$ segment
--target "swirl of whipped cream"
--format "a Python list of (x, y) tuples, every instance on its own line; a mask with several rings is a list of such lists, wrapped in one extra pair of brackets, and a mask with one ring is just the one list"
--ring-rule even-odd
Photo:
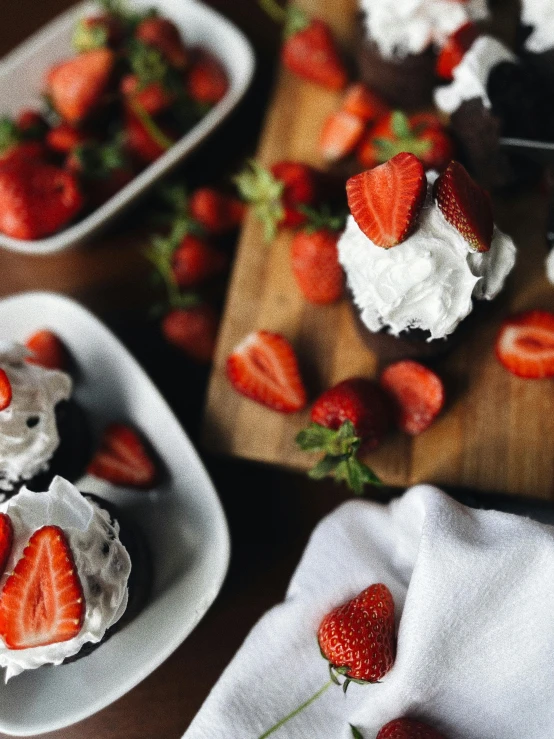
[(550, 0), (522, 0), (521, 7), (521, 21), (523, 25), (532, 27), (532, 32), (525, 41), (524, 45), (527, 50), (533, 53), (540, 53), (546, 51), (554, 46), (554, 3)]
[(453, 80), (450, 84), (436, 88), (434, 95), (435, 103), (440, 110), (447, 113), (452, 113), (458, 109), (464, 101), (480, 98), (485, 108), (492, 108), (487, 89), (487, 84), (490, 73), (494, 67), (503, 62), (517, 63), (517, 58), (509, 49), (496, 39), (490, 36), (481, 36), (472, 45), (453, 72)]
[(419, 54), (431, 45), (441, 48), (454, 31), (469, 21), (486, 18), (489, 14), (486, 0), (469, 0), (465, 2), (454, 2), (450, 0), (360, 0), (360, 7), (364, 14), (364, 21), (367, 35), (370, 40), (376, 43), (381, 54), (386, 58), (403, 58), (411, 54)]
[(547, 277), (550, 283), (554, 284), (554, 247), (549, 253), (546, 259), (546, 271)]
[(0, 342), (0, 367), (6, 372), (12, 388), (12, 400), (9, 406), (0, 413), (0, 490), (11, 490), (14, 484), (22, 480), (27, 480), (46, 469), (60, 442), (56, 421), (55, 408), (58, 403), (69, 398), (72, 390), (72, 382), (70, 376), (63, 372), (48, 369), (26, 362), (25, 358), (29, 353), (25, 347), (16, 343)]
[(24, 488), (15, 496), (0, 506), (0, 511), (9, 514), (14, 530), (14, 545), (4, 574), (0, 579), (0, 589), (19, 560), (32, 534), (45, 525), (57, 525), (64, 531), (69, 543), (83, 590), (86, 607), (84, 622), (79, 634), (70, 640), (45, 646), (14, 650), (8, 649), (0, 638), (0, 666), (7, 668), (6, 681), (25, 670), (34, 669), (46, 664), (58, 665), (65, 659), (77, 653), (88, 642), (97, 643), (102, 639), (107, 629), (118, 621), (126, 609), (128, 598), (127, 584), (131, 568), (131, 562), (127, 551), (118, 538), (119, 528), (117, 522), (111, 523), (109, 514), (95, 503), (82, 496), (75, 486), (56, 475), (47, 492), (35, 493)]
[(362, 233), (352, 216), (348, 217), (346, 228), (338, 243), (339, 260), (345, 271), (348, 285), (363, 322), (371, 332), (377, 332), (386, 326), (393, 336), (407, 329), (417, 328), (431, 332), (429, 340), (444, 338), (454, 331), (457, 326), (472, 310), (472, 298), (490, 300), (496, 296), (515, 263), (515, 247), (512, 240), (495, 227), (491, 248), (488, 252), (480, 253), (473, 252), (459, 232), (447, 222), (432, 197), (431, 187), (437, 173), (428, 173), (428, 194), (415, 231), (403, 242), (389, 249), (377, 246)]

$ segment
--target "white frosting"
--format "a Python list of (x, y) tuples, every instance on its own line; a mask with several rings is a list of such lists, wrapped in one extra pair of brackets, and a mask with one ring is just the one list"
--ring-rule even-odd
[(448, 223), (432, 198), (431, 185), (437, 173), (428, 173), (429, 186), (426, 202), (421, 212), (416, 230), (403, 242), (389, 249), (377, 246), (363, 234), (352, 216), (348, 218), (346, 228), (338, 243), (339, 260), (345, 271), (350, 290), (363, 322), (370, 331), (376, 332), (385, 327), (395, 336), (405, 329), (417, 328), (430, 331), (430, 340), (447, 337), (472, 310), (472, 298), (492, 300), (501, 289), (515, 262), (515, 247), (512, 240), (495, 227), (491, 248), (488, 252), (478, 253), (471, 251), (468, 244), (458, 231)]
[(403, 58), (409, 54), (420, 54), (430, 45), (441, 48), (452, 33), (470, 20), (479, 20), (488, 16), (487, 0), (469, 0), (465, 2), (458, 2), (454, 0), (359, 0), (361, 8), (364, 12), (364, 21), (368, 38), (377, 44), (380, 52), (386, 58)]
[(525, 48), (529, 51), (535, 53), (540, 53), (549, 49), (554, 46), (554, 3), (550, 0), (522, 0), (521, 15), (521, 20), (524, 25), (533, 27), (532, 32), (525, 42)]
[(554, 284), (554, 247), (550, 252), (546, 260), (546, 271), (547, 277), (550, 282)]
[(435, 102), (438, 108), (447, 113), (452, 113), (459, 108), (463, 101), (479, 98), (486, 108), (491, 108), (491, 103), (487, 93), (487, 83), (491, 70), (501, 62), (517, 62), (517, 58), (511, 51), (495, 38), (488, 36), (480, 36), (472, 45), (465, 55), (460, 63), (453, 71), (453, 80), (450, 84), (436, 88), (434, 95)]
[[(47, 468), (49, 462), (60, 443), (56, 422), (55, 407), (59, 402), (70, 397), (72, 389), (72, 379), (64, 372), (48, 369), (26, 362), (24, 358), (30, 354), (25, 347), (14, 343), (0, 342), (0, 367), (6, 372), (12, 388), (12, 400), (9, 406), (0, 413), (0, 490), (11, 490), (16, 482), (29, 479)], [(29, 427), (26, 422), (31, 418), (39, 419), (35, 426)]]
[[(78, 635), (70, 640), (40, 647), (13, 650), (7, 649), (0, 636), (0, 666), (6, 667), (6, 681), (25, 670), (34, 669), (46, 664), (60, 664), (64, 659), (77, 653), (86, 642), (99, 642), (109, 627), (120, 619), (126, 609), (128, 597), (127, 583), (131, 567), (131, 562), (127, 551), (118, 539), (119, 525), (112, 526), (107, 512), (82, 496), (71, 483), (57, 475), (47, 492), (35, 493), (24, 488), (15, 496), (0, 506), (0, 511), (8, 513), (14, 528), (14, 546), (4, 574), (0, 579), (0, 589), (21, 557), (24, 549), (34, 531), (46, 525), (55, 525), (61, 527), (69, 541), (85, 598), (86, 610), (83, 626)], [(105, 545), (110, 547), (104, 552)]]

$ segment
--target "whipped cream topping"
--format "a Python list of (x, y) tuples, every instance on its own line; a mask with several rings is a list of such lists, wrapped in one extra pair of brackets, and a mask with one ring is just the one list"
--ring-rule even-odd
[(66, 658), (76, 654), (86, 642), (96, 643), (102, 639), (107, 629), (121, 618), (127, 605), (128, 595), (127, 583), (131, 568), (131, 562), (127, 551), (118, 539), (119, 524), (111, 524), (109, 514), (93, 502), (83, 497), (71, 483), (57, 475), (46, 492), (36, 493), (24, 488), (15, 496), (0, 506), (0, 511), (9, 514), (14, 530), (14, 544), (5, 572), (0, 578), (0, 589), (19, 560), (32, 534), (44, 525), (56, 525), (63, 529), (70, 545), (85, 598), (86, 610), (83, 626), (78, 635), (69, 640), (40, 647), (14, 650), (7, 649), (0, 636), (0, 666), (6, 667), (6, 681), (25, 670), (34, 669), (46, 664), (58, 665)]
[(403, 58), (410, 54), (419, 54), (431, 45), (441, 48), (452, 33), (470, 20), (478, 20), (488, 17), (487, 0), (468, 0), (464, 3), (451, 0), (360, 0), (360, 7), (364, 14), (364, 21), (367, 35), (370, 40), (376, 43), (381, 54), (387, 58)]
[(447, 222), (432, 197), (431, 186), (436, 178), (436, 173), (428, 173), (428, 193), (415, 230), (405, 241), (389, 249), (377, 246), (363, 234), (352, 216), (348, 218), (346, 228), (338, 243), (339, 260), (345, 271), (348, 285), (363, 322), (371, 332), (376, 332), (385, 327), (395, 336), (408, 329), (417, 328), (431, 332), (429, 340), (447, 337), (472, 310), (472, 298), (491, 300), (498, 294), (515, 262), (515, 247), (512, 240), (495, 227), (490, 251), (482, 253), (473, 252), (459, 232)]
[(527, 50), (534, 53), (540, 53), (546, 51), (554, 46), (554, 3), (550, 0), (522, 0), (521, 7), (521, 21), (523, 25), (533, 27), (532, 32), (526, 40), (524, 45)]
[(492, 69), (499, 64), (506, 61), (516, 63), (518, 59), (509, 49), (496, 39), (490, 36), (480, 36), (472, 45), (465, 55), (460, 63), (453, 71), (453, 80), (450, 84), (436, 88), (434, 95), (435, 102), (438, 108), (444, 112), (451, 113), (458, 109), (464, 101), (479, 98), (487, 109), (492, 107), (487, 91), (487, 82)]
[(554, 247), (547, 256), (546, 263), (546, 272), (548, 280), (554, 285)]
[(11, 490), (18, 481), (27, 480), (48, 468), (48, 464), (60, 442), (56, 421), (55, 408), (58, 403), (69, 398), (72, 390), (72, 381), (69, 375), (60, 371), (48, 369), (26, 362), (24, 358), (30, 354), (24, 346), (7, 342), (0, 342), (0, 366), (6, 373), (12, 387), (12, 400), (9, 406), (0, 413), (0, 495), (2, 490)]

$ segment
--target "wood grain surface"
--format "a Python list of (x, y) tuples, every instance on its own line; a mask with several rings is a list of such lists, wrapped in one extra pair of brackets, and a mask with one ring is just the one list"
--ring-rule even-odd
[[(520, 197), (494, 201), (496, 224), (512, 235), (518, 247), (518, 260), (507, 287), (475, 323), (460, 345), (436, 366), (447, 384), (448, 404), (440, 419), (425, 433), (413, 439), (397, 433), (367, 459), (386, 484), (403, 486), (423, 481), (548, 498), (554, 496), (554, 381), (524, 381), (509, 374), (494, 357), (494, 338), (504, 314), (534, 308), (554, 309), (554, 288), (547, 282), (544, 270), (546, 195), (538, 191)], [(221, 453), (305, 470), (317, 459), (298, 450), (294, 442), (296, 433), (308, 423), (308, 411), (287, 416), (267, 409), (235, 393), (225, 378), (225, 361), (234, 346), (249, 332), (261, 328), (282, 333), (294, 344), (312, 398), (328, 386), (353, 375), (375, 376), (379, 369), (379, 358), (366, 348), (358, 334), (347, 299), (334, 306), (319, 307), (305, 303), (293, 279), (289, 257), (290, 233), (281, 233), (271, 246), (264, 245), (261, 226), (251, 214), (245, 222), (232, 277), (205, 411), (204, 440), (208, 448)], [(259, 148), (258, 159), (266, 166), (283, 159), (299, 160), (322, 168), (324, 164), (317, 152), (317, 141), (324, 118), (337, 106), (338, 95), (302, 81), (281, 69)], [(331, 23), (345, 46), (351, 44), (356, 2), (352, 0), (305, 0), (302, 4), (307, 11), (321, 15)]]

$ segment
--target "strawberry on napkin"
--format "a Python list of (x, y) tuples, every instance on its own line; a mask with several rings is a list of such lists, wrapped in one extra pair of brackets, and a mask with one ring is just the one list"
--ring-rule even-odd
[[(378, 736), (440, 736), (446, 739), (551, 739), (554, 716), (552, 656), (554, 649), (554, 528), (509, 514), (469, 509), (433, 487), (420, 484), (389, 505), (354, 500), (343, 505), (319, 524), (291, 581), (285, 601), (268, 612), (253, 629), (185, 734), (185, 739), (258, 739), (282, 719), (311, 698), (329, 681), (329, 647), (334, 637), (327, 624), (353, 612), (355, 619), (366, 607), (374, 616), (363, 616), (365, 633), (376, 633), (384, 624), (381, 611), (367, 605), (380, 591), (363, 592), (372, 584), (385, 584), (393, 598), (397, 625), (395, 664), (376, 682), (350, 680), (346, 695), (334, 683), (272, 734), (277, 739), (312, 739), (319, 737), (374, 739)], [(426, 733), (408, 733), (416, 722), (424, 722)], [(390, 613), (386, 592), (378, 607)]]

